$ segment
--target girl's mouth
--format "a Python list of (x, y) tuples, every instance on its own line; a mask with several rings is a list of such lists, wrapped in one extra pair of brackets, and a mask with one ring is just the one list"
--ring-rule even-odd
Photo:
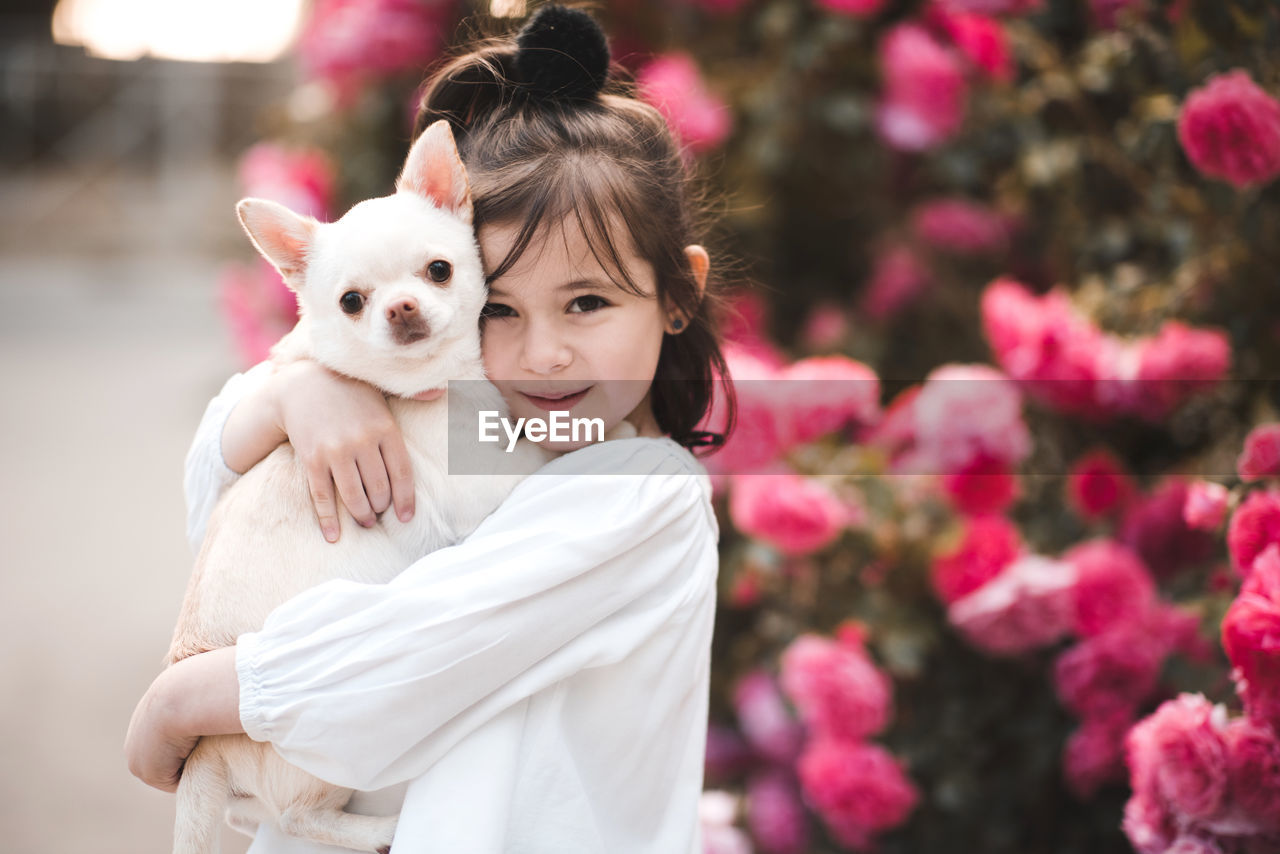
[(554, 396), (535, 395), (525, 392), (520, 393), (534, 405), (545, 411), (565, 411), (569, 410), (586, 396), (590, 389), (590, 386), (576, 392)]

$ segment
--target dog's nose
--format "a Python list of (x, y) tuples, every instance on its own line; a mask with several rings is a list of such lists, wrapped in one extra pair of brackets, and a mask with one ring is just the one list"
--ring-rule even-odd
[(401, 323), (415, 319), (418, 309), (418, 302), (412, 298), (406, 297), (395, 301), (387, 308), (386, 313), (388, 321), (392, 323)]
[(419, 302), (413, 296), (400, 296), (390, 302), (385, 309), (385, 314), (392, 339), (399, 344), (411, 344), (428, 337), (430, 330), (427, 320), (420, 308)]

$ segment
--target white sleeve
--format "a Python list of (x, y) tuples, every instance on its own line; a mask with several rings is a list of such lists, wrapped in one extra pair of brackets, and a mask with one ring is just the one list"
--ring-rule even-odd
[(243, 373), (234, 374), (207, 406), (185, 459), (183, 485), (187, 511), (187, 536), (193, 552), (199, 552), (209, 518), (218, 500), (226, 489), (241, 476), (226, 464), (222, 451), (222, 432), (230, 413), (247, 393), (271, 376), (270, 362), (261, 362)]
[(307, 591), (274, 610), (261, 632), (241, 635), (237, 647), (241, 721), (252, 739), (271, 742), (285, 759), (320, 778), (350, 788), (372, 790), (420, 776), (459, 740), (513, 704), (583, 669), (618, 662), (659, 632), (682, 621), (714, 582), (716, 526), (705, 471), (662, 441), (630, 438), (587, 447), (574, 455), (620, 445), (626, 471), (649, 471), (646, 475), (552, 474), (556, 461), (520, 483), (503, 504), (463, 543), (430, 553), (385, 586), (334, 580)]

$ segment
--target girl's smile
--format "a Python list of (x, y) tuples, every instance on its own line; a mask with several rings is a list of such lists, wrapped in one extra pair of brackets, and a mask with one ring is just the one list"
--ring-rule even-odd
[(567, 392), (560, 394), (548, 391), (530, 392), (516, 389), (517, 392), (525, 397), (536, 406), (547, 411), (560, 410), (569, 410), (584, 398), (590, 387), (574, 392)]

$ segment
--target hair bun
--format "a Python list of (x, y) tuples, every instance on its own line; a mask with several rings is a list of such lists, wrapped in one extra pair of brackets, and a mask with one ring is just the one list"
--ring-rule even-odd
[(610, 55), (605, 34), (595, 20), (586, 12), (553, 4), (541, 6), (521, 29), (516, 38), (518, 49), (516, 65), (522, 82), (534, 96), (558, 100), (588, 100), (594, 98), (604, 86), (609, 71)]

